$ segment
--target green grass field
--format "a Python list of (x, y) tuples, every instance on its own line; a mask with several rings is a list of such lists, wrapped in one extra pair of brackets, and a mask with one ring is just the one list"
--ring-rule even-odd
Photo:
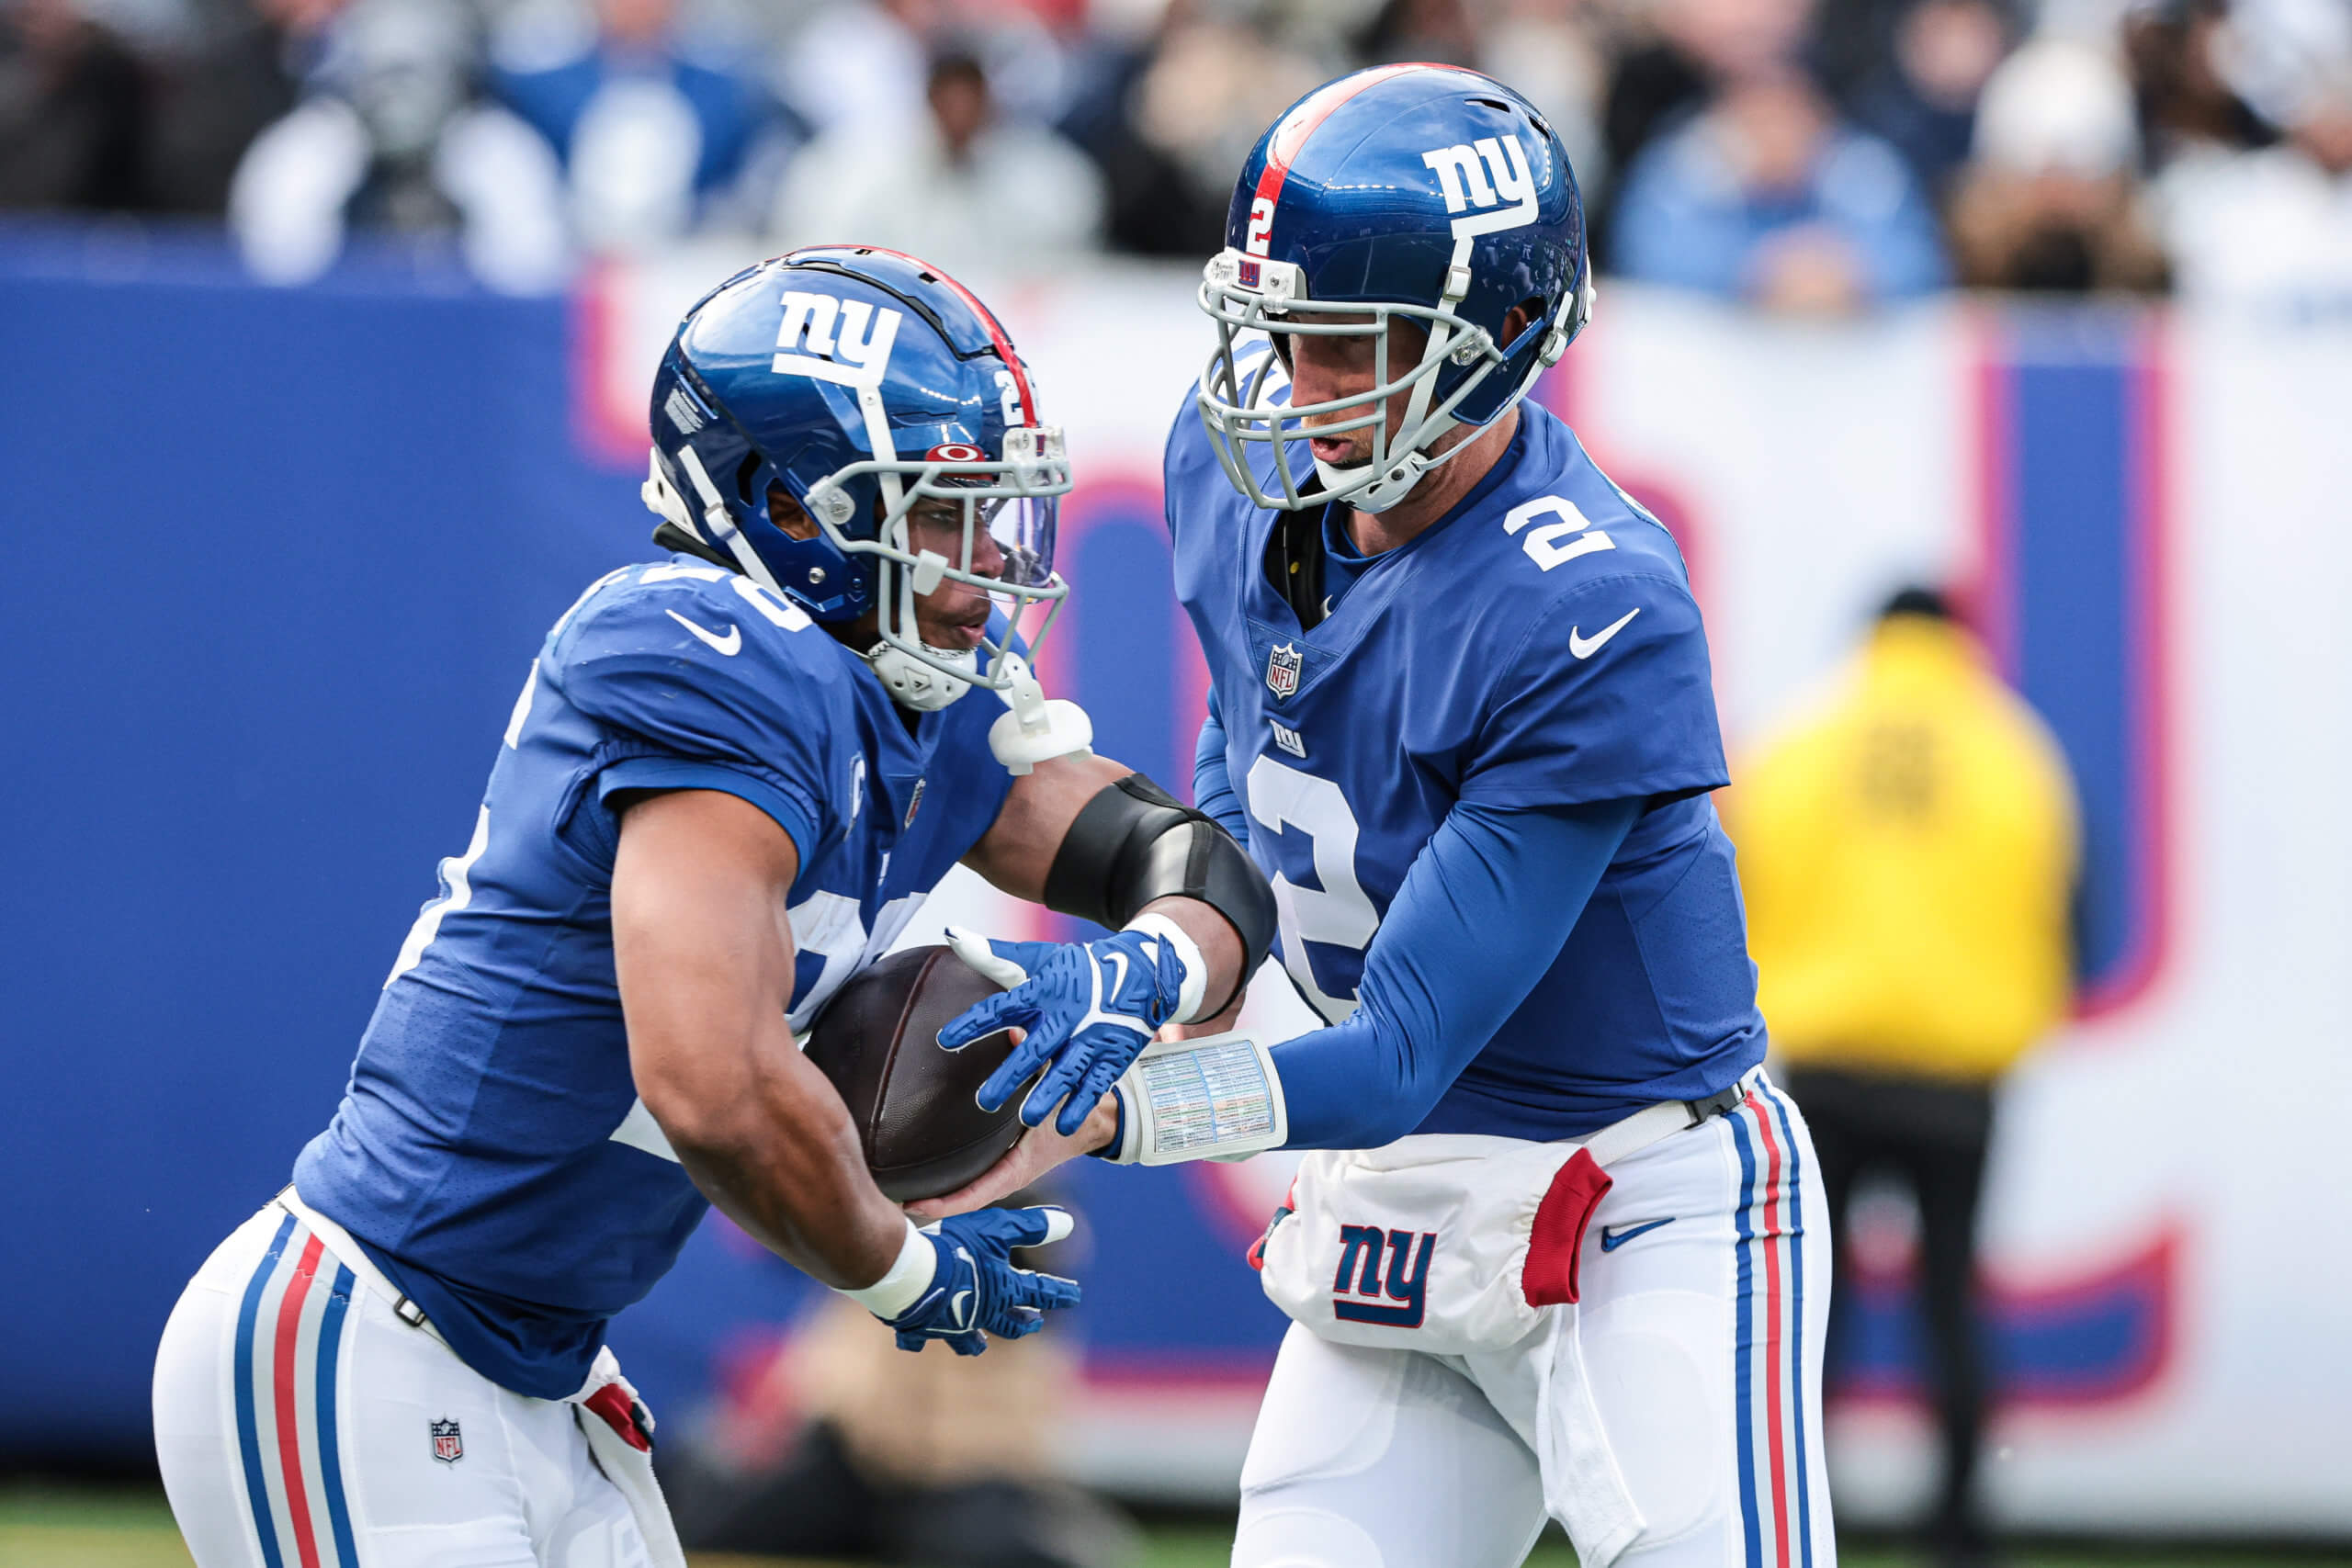
[[(143, 1489), (57, 1489), (0, 1485), (0, 1568), (189, 1568), (190, 1563), (160, 1492)], [(2275, 1552), (2188, 1547), (2150, 1548), (2072, 1546), (2019, 1550), (2013, 1568), (2352, 1568), (2352, 1550), (2339, 1552), (2308, 1550)], [(1229, 1534), (1212, 1524), (1154, 1527), (1137, 1568), (1225, 1568)], [(1924, 1568), (1923, 1562), (1900, 1551), (1878, 1547), (1845, 1550), (1842, 1568)], [(821, 1564), (706, 1555), (695, 1559), (695, 1568), (826, 1568)], [(1547, 1540), (1529, 1561), (1528, 1568), (1574, 1568), (1574, 1557), (1565, 1547)]]

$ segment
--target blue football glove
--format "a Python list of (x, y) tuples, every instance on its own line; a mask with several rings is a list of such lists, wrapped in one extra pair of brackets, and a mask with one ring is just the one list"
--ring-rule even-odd
[(1036, 1127), (1060, 1104), (1056, 1128), (1066, 1136), (1076, 1133), (1098, 1101), (1164, 1024), (1196, 1009), (1206, 982), (1204, 960), (1171, 922), (1148, 914), (1136, 925), (1088, 944), (988, 940), (957, 927), (947, 928), (949, 945), (970, 967), (1008, 989), (966, 1010), (940, 1032), (939, 1043), (952, 1052), (1007, 1027), (1024, 1030), (1024, 1039), (982, 1086), (976, 1099), (984, 1110), (995, 1110), (1043, 1066), (1051, 1064), (1020, 1108), (1020, 1121)]
[(1069, 1235), (1074, 1224), (1068, 1212), (1056, 1206), (987, 1210), (949, 1217), (923, 1229), (935, 1247), (936, 1259), (931, 1281), (912, 1305), (885, 1322), (895, 1330), (899, 1348), (919, 1352), (933, 1339), (944, 1340), (958, 1356), (978, 1356), (987, 1348), (986, 1335), (1017, 1339), (1039, 1329), (1045, 1311), (1072, 1306), (1080, 1300), (1080, 1288), (1072, 1280), (1013, 1267), (1009, 1257), (1012, 1248), (1046, 1245)]

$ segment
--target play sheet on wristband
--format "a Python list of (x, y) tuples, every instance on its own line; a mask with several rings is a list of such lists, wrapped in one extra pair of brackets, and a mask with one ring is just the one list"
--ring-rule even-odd
[(1130, 1080), (1148, 1108), (1150, 1136), (1142, 1160), (1152, 1163), (1253, 1152), (1281, 1142), (1284, 1118), (1279, 1086), (1265, 1050), (1251, 1036), (1237, 1033), (1153, 1046), (1136, 1061)]

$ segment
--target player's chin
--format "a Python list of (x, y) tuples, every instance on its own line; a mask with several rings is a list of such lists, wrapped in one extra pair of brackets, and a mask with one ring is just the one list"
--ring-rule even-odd
[(1329, 437), (1310, 436), (1309, 445), (1313, 457), (1318, 462), (1340, 468), (1351, 468), (1370, 461), (1369, 447), (1357, 440)]
[(944, 651), (958, 652), (978, 648), (984, 637), (987, 625), (987, 615), (984, 608), (975, 618), (936, 621), (922, 626), (922, 637), (926, 645)]

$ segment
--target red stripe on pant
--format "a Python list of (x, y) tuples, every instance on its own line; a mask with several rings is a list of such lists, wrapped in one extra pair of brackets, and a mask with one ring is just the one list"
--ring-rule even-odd
[(1745, 1103), (1755, 1114), (1755, 1122), (1768, 1156), (1760, 1242), (1765, 1262), (1766, 1297), (1765, 1369), (1766, 1380), (1765, 1418), (1770, 1424), (1769, 1460), (1778, 1568), (1788, 1568), (1790, 1561), (1790, 1524), (1783, 1426), (1784, 1391), (1782, 1371), (1784, 1334), (1781, 1258), (1782, 1156), (1769, 1110), (1753, 1092)]
[(318, 1237), (311, 1235), (286, 1286), (278, 1312), (273, 1361), (275, 1418), (288, 1508), (302, 1568), (319, 1568), (320, 1559), (306, 1492), (301, 1476), (299, 1426), (296, 1405), (295, 1363), (302, 1306), (316, 1272), (323, 1246)]

